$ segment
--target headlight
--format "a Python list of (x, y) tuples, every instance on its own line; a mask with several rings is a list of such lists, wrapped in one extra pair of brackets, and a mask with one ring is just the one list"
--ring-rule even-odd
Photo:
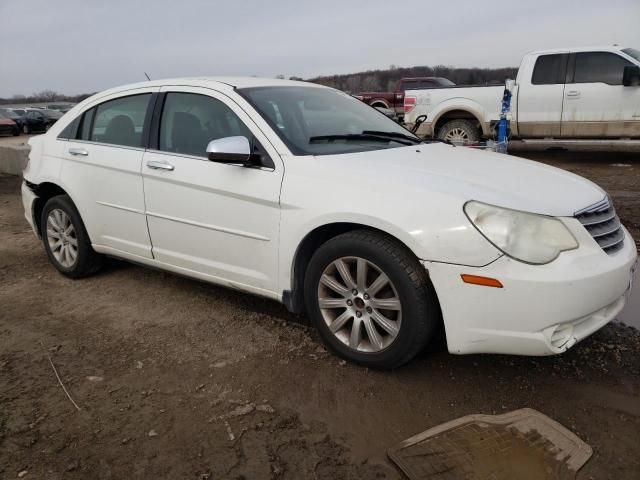
[(468, 201), (464, 207), (464, 211), (471, 222), (489, 242), (510, 257), (523, 262), (533, 264), (546, 264), (557, 258), (562, 251), (578, 248), (578, 243), (566, 226), (557, 218), (498, 207), (474, 201)]

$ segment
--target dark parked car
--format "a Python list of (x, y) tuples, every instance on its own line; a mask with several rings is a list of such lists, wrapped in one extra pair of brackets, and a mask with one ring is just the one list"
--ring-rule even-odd
[(41, 109), (37, 110), (28, 110), (26, 114), (23, 118), (23, 124), (22, 131), (26, 134), (38, 132), (46, 132), (63, 114), (54, 110), (48, 110)]
[(0, 115), (4, 116), (4, 117), (12, 119), (17, 125), (19, 130), (22, 131), (23, 123), (23, 118), (24, 114), (20, 114), (13, 110), (8, 108), (0, 108)]
[(16, 123), (12, 119), (7, 117), (0, 113), (0, 134), (10, 134), (15, 136), (19, 135), (19, 129)]

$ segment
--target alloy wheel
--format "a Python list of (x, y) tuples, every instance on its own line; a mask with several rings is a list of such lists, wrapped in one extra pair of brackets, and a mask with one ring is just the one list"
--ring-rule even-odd
[(71, 268), (77, 260), (78, 254), (78, 241), (75, 228), (68, 214), (60, 209), (53, 209), (49, 214), (47, 218), (46, 231), (48, 245), (55, 260), (64, 268)]
[(341, 257), (328, 265), (322, 273), (317, 291), (318, 303), (323, 318), (330, 332), (347, 347), (359, 352), (378, 352), (387, 348), (397, 337), (401, 328), (402, 314), (402, 305), (395, 286), (388, 276), (373, 262), (359, 257)]
[(455, 127), (448, 131), (444, 138), (448, 142), (456, 144), (463, 144), (469, 142), (470, 138), (468, 133), (464, 128)]

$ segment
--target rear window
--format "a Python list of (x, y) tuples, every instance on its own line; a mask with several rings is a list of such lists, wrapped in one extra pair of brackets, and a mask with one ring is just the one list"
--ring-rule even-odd
[(564, 84), (565, 82), (568, 54), (552, 54), (548, 55), (540, 55), (536, 61), (532, 77), (532, 84), (537, 85), (541, 85)]

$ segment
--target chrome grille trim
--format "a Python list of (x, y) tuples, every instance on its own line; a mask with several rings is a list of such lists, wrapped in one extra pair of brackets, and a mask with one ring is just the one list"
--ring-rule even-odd
[(618, 217), (612, 204), (608, 196), (602, 200), (592, 205), (578, 211), (574, 215), (599, 245), (606, 253), (611, 254), (621, 249), (624, 242), (624, 232)]

